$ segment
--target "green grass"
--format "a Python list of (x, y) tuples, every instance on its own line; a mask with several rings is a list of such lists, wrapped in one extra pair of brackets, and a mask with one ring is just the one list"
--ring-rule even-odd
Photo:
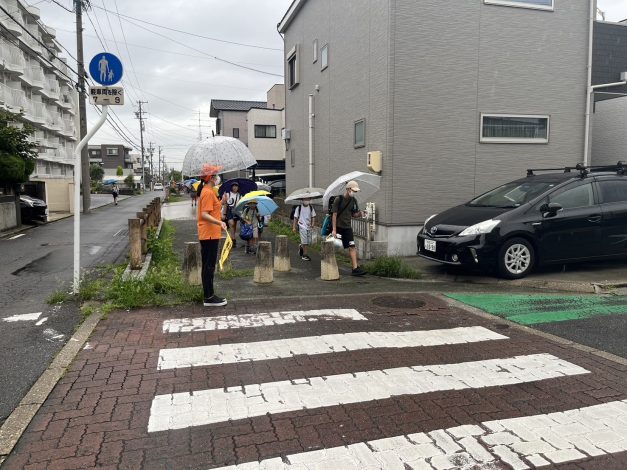
[(47, 300), (48, 305), (61, 304), (68, 301), (72, 298), (72, 294), (67, 292), (61, 291), (57, 291), (50, 295), (50, 296)]
[(421, 273), (409, 266), (399, 257), (381, 257), (365, 264), (362, 268), (369, 274), (384, 277), (392, 278), (415, 279), (421, 278)]
[(148, 239), (148, 246), (152, 254), (152, 264), (144, 280), (131, 279), (127, 280), (123, 279), (125, 265), (114, 267), (103, 268), (105, 274), (90, 276), (90, 280), (84, 282), (81, 288), (80, 298), (84, 301), (97, 301), (101, 303), (102, 310), (106, 314), (114, 310), (127, 310), (152, 306), (175, 305), (203, 300), (202, 287), (188, 285), (183, 278), (179, 261), (173, 248), (174, 230), (170, 222), (165, 221), (159, 238), (153, 230), (149, 232)]
[(217, 271), (217, 277), (223, 280), (231, 280), (241, 278), (252, 277), (254, 274), (254, 269), (228, 269), (224, 271)]
[(171, 194), (168, 198), (166, 202), (172, 203), (179, 202), (187, 200), (189, 200), (191, 199), (187, 196), (176, 194)]

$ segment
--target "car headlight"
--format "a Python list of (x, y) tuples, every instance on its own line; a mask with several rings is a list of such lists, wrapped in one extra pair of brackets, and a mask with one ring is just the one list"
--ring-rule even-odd
[(458, 236), (465, 236), (485, 234), (490, 233), (500, 222), (500, 220), (490, 219), (471, 226), (463, 230)]
[(427, 223), (438, 214), (434, 214), (430, 216), (425, 220), (425, 221), (423, 225), (422, 229), (423, 233), (426, 229)]

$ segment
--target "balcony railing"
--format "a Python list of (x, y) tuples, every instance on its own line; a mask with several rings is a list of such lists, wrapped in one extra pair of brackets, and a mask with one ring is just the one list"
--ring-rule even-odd
[(58, 100), (60, 97), (60, 89), (56, 77), (48, 76), (46, 78), (46, 85), (44, 89), (46, 90), (46, 94), (52, 99)]
[(23, 34), (21, 39), (33, 50), (38, 53), (42, 53), (42, 49), (40, 43), (34, 38), (40, 38), (39, 29), (37, 25), (31, 24), (26, 24), (25, 27), (27, 31), (31, 33), (30, 35), (26, 32)]
[(19, 9), (18, 5), (16, 0), (7, 0), (4, 2), (6, 11), (11, 12), (11, 16), (17, 20), (17, 23), (7, 15), (3, 13), (0, 16), (0, 23), (7, 29), (13, 33), (20, 36), (23, 32), (23, 28), (19, 25), (24, 24), (20, 13), (16, 13)]
[(69, 110), (70, 111), (74, 111), (75, 104), (74, 100), (70, 94), (68, 93), (61, 93), (61, 96), (59, 100), (59, 104), (65, 109)]
[(25, 62), (24, 57), (22, 51), (18, 47), (11, 43), (5, 42), (3, 45), (3, 56), (5, 68), (12, 72), (20, 74), (24, 73)]

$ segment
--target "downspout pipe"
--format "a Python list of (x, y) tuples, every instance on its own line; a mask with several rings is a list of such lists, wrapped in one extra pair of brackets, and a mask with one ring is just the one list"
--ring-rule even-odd
[(314, 164), (313, 153), (313, 144), (314, 120), (315, 116), (314, 111), (314, 95), (309, 93), (308, 97), (309, 129), (309, 143), (308, 147), (309, 157), (309, 187), (313, 187), (313, 168)]
[(584, 166), (590, 165), (590, 151), (591, 117), (591, 110), (594, 91), (592, 84), (592, 67), (593, 49), (594, 27), (594, 23), (596, 15), (596, 0), (590, 0), (589, 33), (587, 72), (586, 103), (584, 138)]

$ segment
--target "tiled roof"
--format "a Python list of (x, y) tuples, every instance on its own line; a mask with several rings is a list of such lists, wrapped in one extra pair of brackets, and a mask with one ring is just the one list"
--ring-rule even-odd
[(266, 108), (267, 104), (266, 102), (258, 101), (251, 101), (229, 100), (211, 100), (211, 117), (217, 117), (218, 111), (239, 111), (246, 112), (253, 108)]

